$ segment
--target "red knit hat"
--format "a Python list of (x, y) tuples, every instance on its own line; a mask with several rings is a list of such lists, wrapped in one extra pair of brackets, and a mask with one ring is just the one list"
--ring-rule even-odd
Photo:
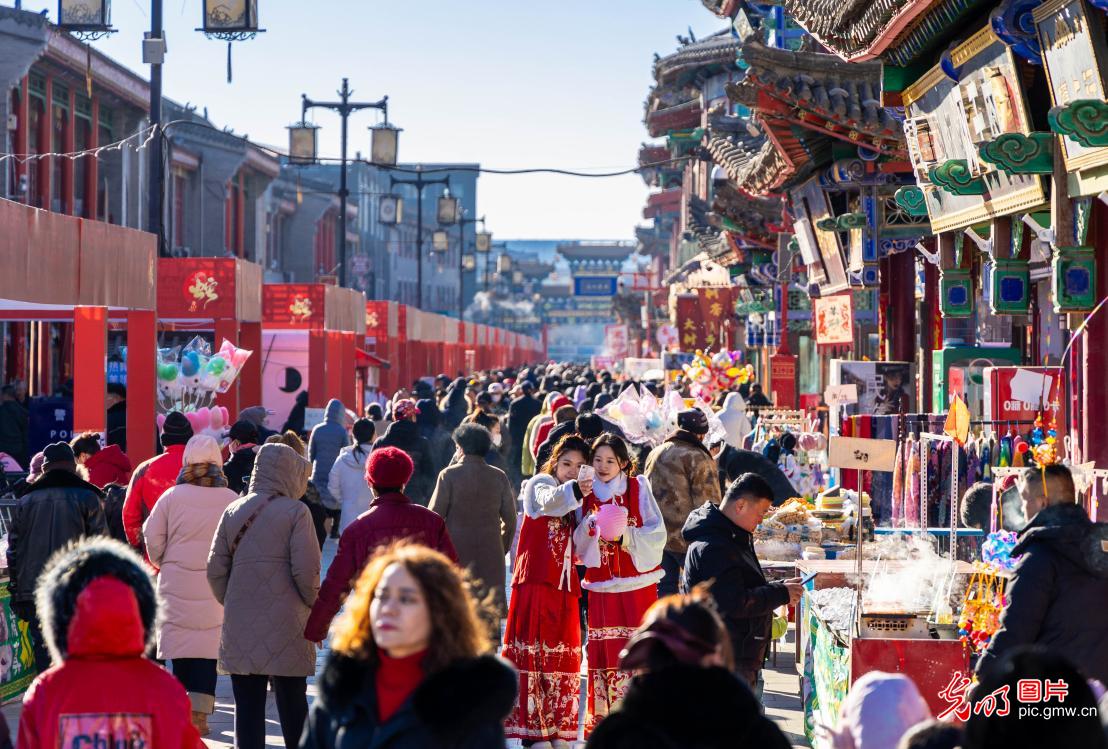
[(407, 453), (395, 447), (385, 447), (372, 451), (366, 464), (366, 478), (368, 485), (372, 487), (399, 488), (406, 485), (414, 472), (414, 463)]

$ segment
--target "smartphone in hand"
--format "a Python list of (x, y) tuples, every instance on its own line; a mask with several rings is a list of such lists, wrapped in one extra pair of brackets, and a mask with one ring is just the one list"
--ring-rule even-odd
[(596, 473), (595, 470), (591, 465), (585, 464), (580, 467), (577, 479), (578, 483), (589, 482), (594, 481)]

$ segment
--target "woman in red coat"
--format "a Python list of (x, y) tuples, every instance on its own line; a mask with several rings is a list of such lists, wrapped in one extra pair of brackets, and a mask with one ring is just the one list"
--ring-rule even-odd
[(18, 749), (42, 749), (46, 747), (143, 746), (161, 749), (204, 749), (204, 745), (191, 721), (191, 705), (185, 689), (174, 677), (144, 655), (154, 641), (157, 600), (151, 575), (139, 557), (119, 542), (103, 538), (85, 541), (54, 558), (42, 574), (37, 591), (37, 606), (54, 665), (36, 678), (23, 700), (18, 736)]
[(559, 441), (543, 471), (526, 482), (521, 495), (524, 517), (520, 532), (502, 654), (519, 669), (519, 699), (506, 724), (506, 736), (523, 740), (526, 745), (549, 747), (567, 746), (576, 740), (578, 728), (581, 654), (581, 638), (578, 603), (581, 588), (573, 563), (572, 532), (581, 503), (572, 483), (590, 456), (587, 442), (572, 434)]

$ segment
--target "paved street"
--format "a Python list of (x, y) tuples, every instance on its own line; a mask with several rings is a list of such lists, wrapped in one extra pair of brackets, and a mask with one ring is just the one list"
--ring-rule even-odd
[[(764, 699), (768, 716), (776, 720), (794, 747), (808, 747), (803, 735), (803, 717), (797, 691), (798, 684), (791, 642), (781, 643), (775, 667), (771, 662), (765, 673), (766, 682)], [(206, 739), (206, 744), (213, 749), (230, 749), (233, 745), (234, 704), (229, 676), (220, 676), (217, 688), (217, 710), (210, 720), (211, 735)], [(282, 747), (282, 743), (275, 704), (271, 696), (268, 703), (267, 720), (267, 746)], [(17, 729), (20, 706), (18, 702), (3, 707), (3, 714), (14, 735)], [(329, 539), (324, 548), (324, 570), (336, 554), (337, 542)], [(314, 699), (316, 693), (315, 678), (309, 680), (309, 700)], [(321, 669), (327, 653), (326, 648), (319, 653), (318, 664)]]

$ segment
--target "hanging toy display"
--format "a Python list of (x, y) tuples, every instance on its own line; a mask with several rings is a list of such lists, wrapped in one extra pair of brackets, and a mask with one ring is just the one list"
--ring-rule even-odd
[[(252, 352), (235, 346), (224, 338), (218, 351), (213, 354), (210, 344), (198, 335), (183, 346), (159, 349), (157, 353), (157, 406), (160, 413), (164, 414), (175, 410), (187, 414), (207, 412), (217, 394), (226, 393), (233, 384)], [(227, 414), (220, 414), (216, 421), (222, 429), (227, 420)], [(205, 425), (202, 429), (212, 427)], [(214, 421), (209, 417), (208, 422)]]
[(1057, 431), (1052, 420), (1044, 425), (1044, 420), (1042, 414), (1036, 417), (1031, 435), (1031, 445), (1030, 449), (1031, 457), (1040, 468), (1061, 462), (1062, 459), (1057, 448)]
[(974, 572), (968, 584), (963, 603), (962, 609), (957, 622), (959, 635), (962, 642), (979, 654), (985, 650), (999, 627), (1000, 614), (1007, 602), (1005, 591), (1006, 579), (997, 573), (997, 568), (989, 564), (976, 564)]
[(730, 352), (722, 350), (713, 355), (708, 352), (697, 350), (692, 363), (684, 365), (685, 378), (689, 383), (690, 395), (694, 398), (710, 403), (718, 393), (729, 390), (732, 386), (745, 384), (753, 379), (753, 368), (748, 364), (743, 365), (741, 352), (736, 351)]

